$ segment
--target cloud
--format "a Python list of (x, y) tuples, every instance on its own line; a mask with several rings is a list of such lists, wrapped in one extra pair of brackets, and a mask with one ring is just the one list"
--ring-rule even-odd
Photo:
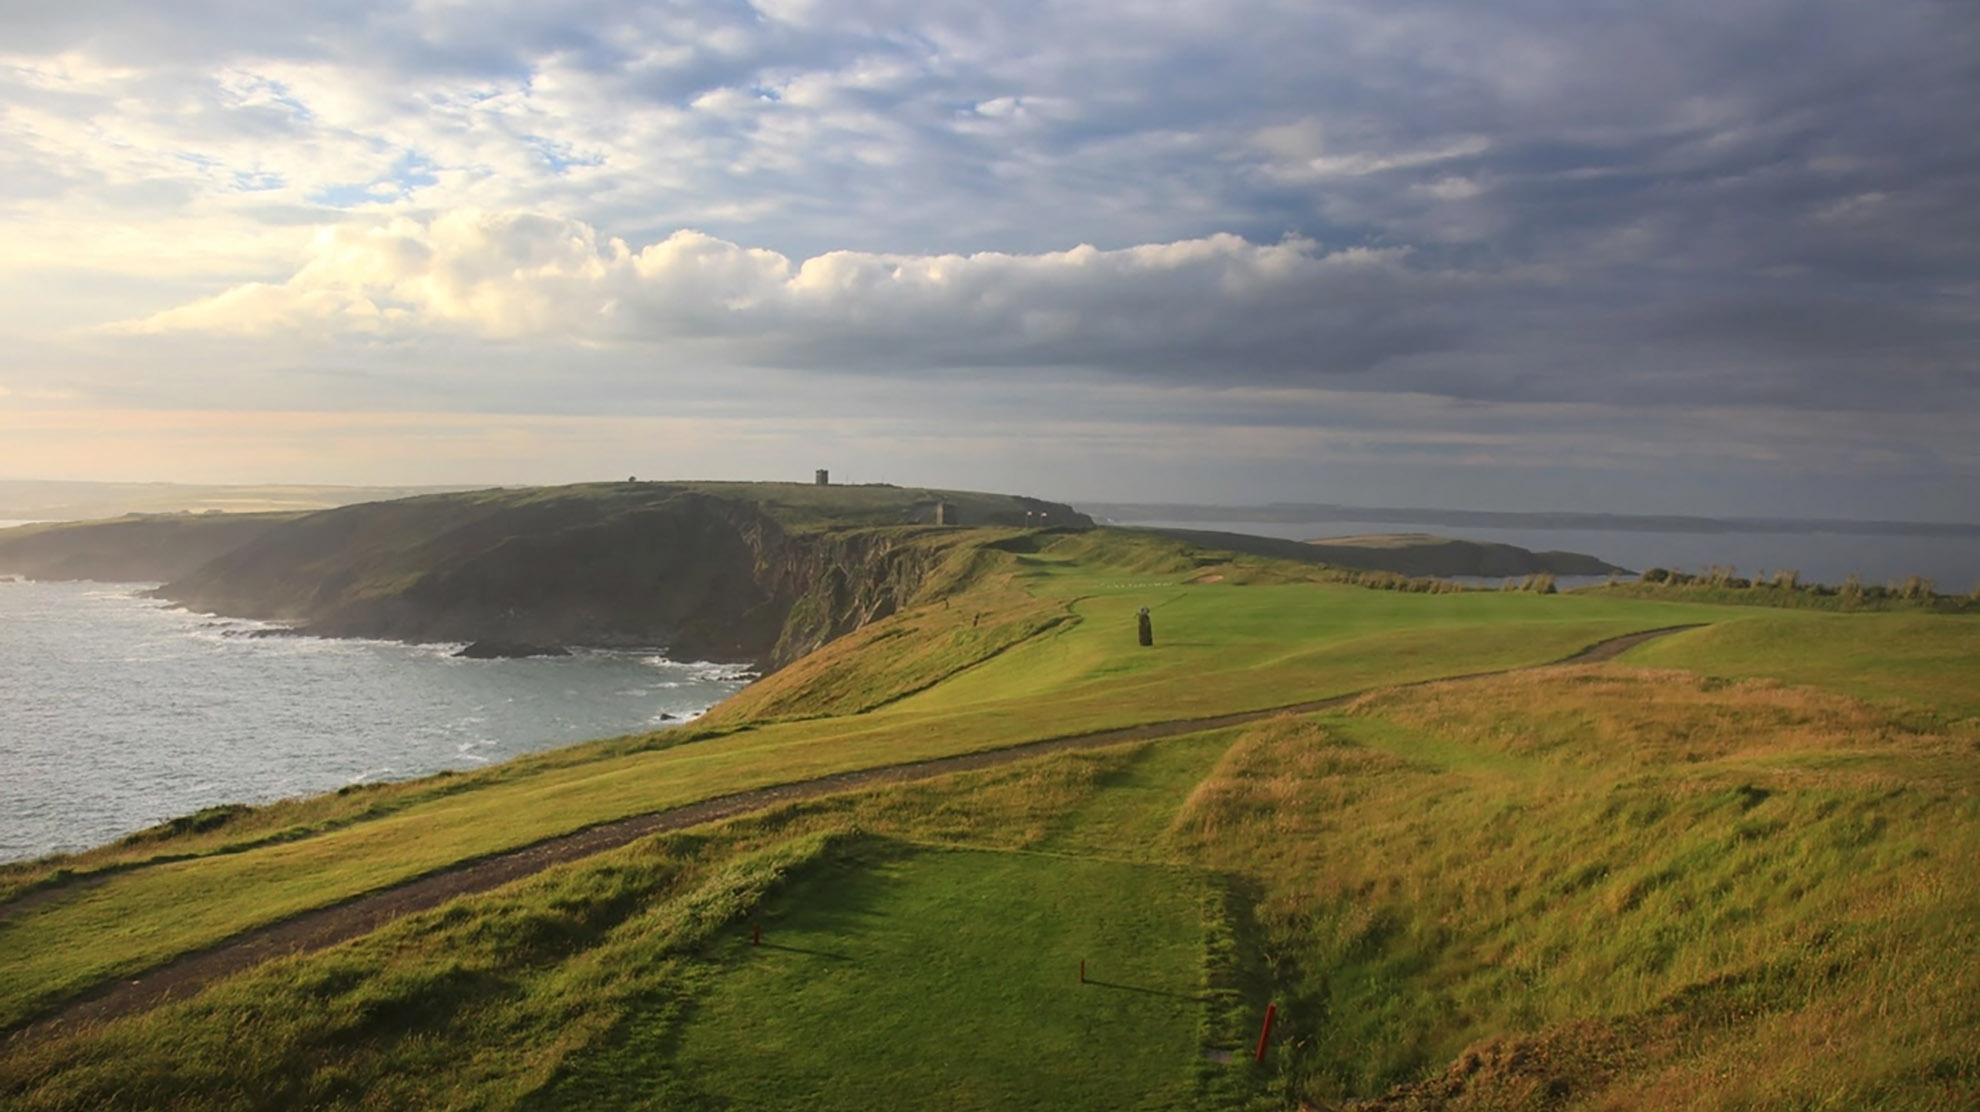
[[(440, 3), (75, 0), (0, 14), (0, 341), (47, 356), (7, 376), (15, 392), (86, 380), (91, 396), (163, 405), (235, 390), (336, 408), (368, 390), (424, 405), (618, 406), (647, 392), (677, 397), (688, 372), (718, 367), (759, 406), (763, 383), (882, 381), (875, 407), (906, 388), (938, 382), (959, 414), (1031, 404), (1057, 380), (1219, 396), (1261, 387), (1327, 401), (1279, 408), (1319, 426), (1350, 391), (1427, 421), (1414, 398), (1513, 408), (1536, 443), (1594, 451), (1556, 428), (1583, 412), (1722, 412), (1834, 430), (1831, 414), (1853, 414), (1892, 453), (1949, 442), (1926, 425), (1980, 415), (1980, 205), (1980, 18), (1945, 0), (1677, 0), (1623, 10), (1562, 0), (1413, 0), (965, 3), (960, 0), (704, 0)], [(1400, 445), (1412, 430), (1378, 420), (1379, 405), (1356, 419)], [(1689, 451), (1696, 440), (1655, 422), (1663, 443)]]
[(1979, 400), (1963, 354), (1980, 345), (1980, 317), (1956, 299), (1862, 298), (1791, 278), (1724, 288), (1644, 287), (1552, 267), (1459, 266), (1407, 247), (1329, 249), (1299, 236), (1263, 243), (1227, 234), (1107, 249), (1087, 245), (1036, 253), (909, 254), (838, 250), (802, 258), (685, 229), (636, 247), (580, 221), (536, 213), (464, 209), (429, 218), (356, 219), (318, 229), (285, 279), (249, 282), (104, 329), (108, 334), (256, 339), (283, 347), (459, 341), (504, 344), (542, 360), (561, 345), (662, 353), (669, 366), (783, 367), (839, 376), (1091, 375), (1133, 381), (1346, 389), (1496, 401), (1728, 405), (1928, 412), (1971, 409)]
[(305, 263), (285, 282), (241, 284), (216, 295), (115, 327), (134, 333), (453, 335), (639, 343), (725, 340), (730, 359), (853, 370), (874, 367), (1095, 366), (1114, 369), (1230, 361), (1233, 379), (1264, 373), (1294, 358), (1335, 374), (1364, 370), (1387, 354), (1421, 348), (1426, 341), (1368, 315), (1371, 307), (1441, 280), (1410, 268), (1405, 249), (1328, 251), (1298, 237), (1263, 245), (1230, 235), (1104, 250), (1087, 245), (1041, 254), (902, 255), (837, 250), (800, 260), (688, 230), (637, 249), (579, 222), (535, 214), (460, 211), (424, 223), (404, 218), (367, 226), (344, 224), (319, 230)]

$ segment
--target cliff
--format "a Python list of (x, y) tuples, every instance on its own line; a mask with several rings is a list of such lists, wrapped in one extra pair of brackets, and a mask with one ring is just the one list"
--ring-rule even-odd
[(201, 514), (131, 515), (105, 521), (37, 524), (0, 530), (0, 573), (42, 580), (94, 580), (114, 582), (155, 582), (177, 578), (301, 516), (293, 513), (263, 513), (255, 514)]
[(939, 501), (958, 507), (965, 521), (1023, 524), (1029, 515), (1084, 521), (1067, 506), (1021, 498), (892, 488), (821, 488), (784, 484), (624, 484), (435, 495), (326, 510), (287, 522), (165, 584), (158, 595), (202, 610), (291, 623), (314, 634), (426, 641), (486, 641), (530, 645), (664, 646), (678, 659), (746, 660), (777, 668), (840, 635), (892, 612), (912, 597), (951, 530), (911, 526)]

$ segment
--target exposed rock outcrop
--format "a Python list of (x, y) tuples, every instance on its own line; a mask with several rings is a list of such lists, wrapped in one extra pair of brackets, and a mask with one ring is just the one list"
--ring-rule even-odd
[(917, 591), (931, 559), (913, 527), (792, 531), (755, 504), (678, 490), (634, 505), (585, 497), (549, 498), (523, 505), (463, 506), (453, 495), (324, 511), (269, 534), (159, 589), (160, 596), (214, 612), (292, 623), (313, 634), (425, 641), (481, 641), (526, 645), (664, 646), (677, 659), (747, 660), (773, 669), (854, 628), (893, 612)]

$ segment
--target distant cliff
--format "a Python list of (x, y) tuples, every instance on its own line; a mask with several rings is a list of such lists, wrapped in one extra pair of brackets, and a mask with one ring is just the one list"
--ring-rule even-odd
[(1494, 578), (1543, 574), (1566, 575), (1604, 575), (1629, 571), (1590, 555), (1557, 551), (1536, 552), (1508, 544), (1472, 541), (1421, 534), (1337, 538), (1301, 541), (1206, 530), (1151, 528), (1144, 530), (1202, 546), (1358, 570), (1387, 571), (1409, 576)]
[[(60, 538), (8, 543), (0, 533), (0, 569), (42, 578), (92, 578), (82, 569), (113, 570), (103, 578), (168, 580), (156, 594), (199, 610), (292, 623), (314, 634), (426, 641), (489, 641), (512, 645), (664, 646), (678, 659), (747, 660), (774, 668), (902, 606), (918, 589), (950, 531), (932, 524), (936, 506), (963, 524), (1091, 524), (1067, 505), (1023, 497), (878, 486), (630, 482), (569, 487), (449, 493), (349, 506), (242, 525), (233, 535), (169, 531), (175, 522), (213, 528), (225, 519), (194, 516), (87, 524), (45, 531)], [(120, 544), (127, 550), (121, 564), (104, 558)]]
[(293, 513), (197, 514), (133, 515), (103, 521), (39, 524), (0, 530), (0, 573), (42, 580), (94, 580), (114, 582), (153, 582), (174, 579), (301, 516)]

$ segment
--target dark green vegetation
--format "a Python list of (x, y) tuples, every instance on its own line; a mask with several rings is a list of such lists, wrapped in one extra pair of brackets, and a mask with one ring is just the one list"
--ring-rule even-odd
[(1919, 610), (1946, 613), (1980, 612), (1980, 586), (1966, 596), (1939, 594), (1933, 581), (1916, 575), (1884, 584), (1866, 584), (1853, 574), (1840, 584), (1805, 583), (1795, 571), (1761, 572), (1750, 578), (1737, 576), (1733, 568), (1717, 568), (1698, 574), (1652, 567), (1634, 581), (1611, 583), (1604, 589), (1633, 597), (1677, 599), (1730, 604), (1845, 612)]
[[(0, 1053), (0, 1103), (19, 1108), (1296, 1108), (1972, 1108), (1980, 1087), (1980, 620), (1956, 615), (1815, 613), (1570, 593), (1368, 591), (1329, 581), (1331, 570), (1116, 531), (941, 530), (867, 527), (916, 553), (920, 576), (894, 609), (757, 683), (690, 728), (575, 747), (486, 770), (250, 809), (216, 809), (85, 854), (0, 871), (0, 1025), (15, 1026), (98, 984), (286, 915), (593, 823), (760, 785), (1138, 723), (1190, 719), (1372, 690), (1330, 711), (1032, 760), (910, 785), (870, 787), (631, 844), (398, 922), (334, 949), (247, 969), (196, 996), (98, 1026), (20, 1039)], [(1705, 622), (1616, 661), (1395, 686), (1556, 660), (1604, 637)], [(1279, 1003), (1282, 1030), (1261, 1068), (1247, 1054), (1266, 1002)], [(1134, 645), (1134, 614), (1153, 607), (1156, 646)]]

